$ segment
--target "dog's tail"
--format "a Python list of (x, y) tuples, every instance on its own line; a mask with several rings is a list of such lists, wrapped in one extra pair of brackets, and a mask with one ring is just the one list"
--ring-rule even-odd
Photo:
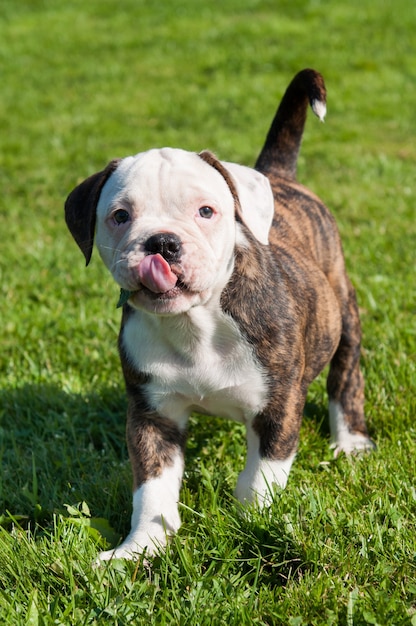
[(262, 172), (276, 175), (294, 180), (296, 176), (298, 155), (305, 123), (308, 103), (319, 119), (323, 122), (326, 112), (326, 91), (323, 77), (313, 69), (304, 69), (295, 76), (286, 91), (278, 108), (262, 150), (255, 164), (255, 169)]

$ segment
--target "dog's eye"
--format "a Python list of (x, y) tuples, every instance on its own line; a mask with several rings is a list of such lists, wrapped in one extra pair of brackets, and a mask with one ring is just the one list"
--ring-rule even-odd
[(214, 210), (211, 208), (207, 206), (206, 206), (199, 208), (199, 214), (202, 218), (206, 219), (210, 219), (214, 214)]
[(114, 221), (118, 224), (123, 224), (129, 221), (130, 217), (129, 212), (123, 209), (118, 209), (118, 210), (114, 212), (113, 217)]

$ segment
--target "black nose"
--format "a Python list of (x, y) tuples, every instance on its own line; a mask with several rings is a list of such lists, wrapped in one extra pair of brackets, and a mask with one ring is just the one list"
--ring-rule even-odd
[(174, 262), (178, 260), (180, 256), (182, 246), (181, 241), (177, 235), (167, 232), (169, 233), (159, 233), (152, 236), (145, 242), (144, 247), (146, 252), (150, 254), (160, 254), (167, 262)]

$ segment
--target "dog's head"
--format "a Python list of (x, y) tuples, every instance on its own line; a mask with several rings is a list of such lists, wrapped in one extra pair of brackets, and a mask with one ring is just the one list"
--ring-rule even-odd
[(102, 171), (90, 177), (73, 190), (66, 202), (65, 208), (67, 225), (89, 264), (91, 258), (94, 236), (102, 259), (119, 285), (131, 294), (129, 302), (133, 307), (160, 314), (182, 313), (219, 295), (231, 276), (234, 263), (234, 248), (236, 244), (249, 245), (244, 232), (246, 227), (261, 244), (267, 245), (273, 213), (273, 196), (268, 179), (255, 170), (235, 164), (219, 162), (209, 151), (198, 154), (175, 149), (163, 148), (112, 162)]

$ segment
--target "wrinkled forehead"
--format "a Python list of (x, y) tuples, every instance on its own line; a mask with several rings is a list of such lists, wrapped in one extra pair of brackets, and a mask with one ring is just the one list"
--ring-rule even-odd
[(208, 164), (195, 153), (177, 149), (164, 148), (156, 149), (123, 159), (105, 184), (102, 190), (98, 207), (98, 211), (103, 210), (119, 202), (127, 202), (133, 204), (139, 202), (144, 204), (173, 202), (186, 203), (195, 198), (208, 203), (225, 204), (233, 210), (234, 202), (230, 190), (223, 176), (214, 168)]

